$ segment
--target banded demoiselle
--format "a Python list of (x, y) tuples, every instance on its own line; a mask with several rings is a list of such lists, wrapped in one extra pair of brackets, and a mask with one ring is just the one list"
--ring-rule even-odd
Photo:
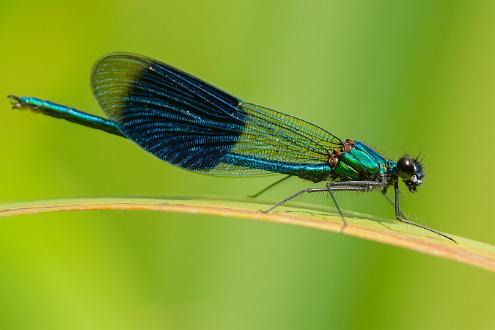
[(25, 108), (127, 138), (160, 159), (184, 169), (212, 175), (233, 176), (251, 176), (269, 174), (283, 174), (314, 182), (326, 182), (325, 188), (312, 188), (301, 190), (272, 206), (267, 212), (303, 194), (324, 192), (330, 195), (345, 225), (345, 219), (334, 195), (335, 191), (380, 191), (385, 195), (388, 187), (392, 186), (395, 193), (394, 203), (396, 220), (422, 228), (455, 242), (451, 237), (423, 225), (412, 222), (402, 215), (399, 203), (399, 178), (412, 193), (422, 184), (424, 175), (421, 162), (405, 155), (396, 162), (386, 159), (362, 142), (350, 139), (342, 140), (326, 130), (301, 119), (241, 100), (187, 73), (153, 59), (133, 54), (119, 53), (105, 56), (96, 63), (92, 71), (91, 84), (92, 90), (99, 104), (109, 119), (103, 118), (82, 112), (75, 109), (36, 98), (9, 96), (15, 109)]

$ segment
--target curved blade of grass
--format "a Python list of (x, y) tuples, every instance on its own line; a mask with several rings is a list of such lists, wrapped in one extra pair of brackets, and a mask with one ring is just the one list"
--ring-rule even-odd
[(267, 214), (259, 211), (266, 209), (268, 204), (250, 200), (224, 200), (195, 197), (160, 199), (156, 198), (103, 198), (71, 199), (27, 202), (0, 206), (0, 217), (52, 212), (98, 210), (140, 210), (214, 215), (294, 225), (334, 232), (400, 247), (472, 265), (495, 272), (495, 246), (467, 239), (462, 237), (451, 235), (459, 244), (455, 244), (443, 238), (416, 227), (394, 222), (347, 215), (348, 224), (344, 229), (339, 215), (313, 207), (279, 207), (276, 212)]

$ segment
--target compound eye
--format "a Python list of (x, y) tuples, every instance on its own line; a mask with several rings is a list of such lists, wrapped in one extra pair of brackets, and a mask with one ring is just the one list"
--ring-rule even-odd
[(416, 170), (414, 162), (415, 161), (411, 158), (406, 156), (401, 158), (400, 158), (397, 164), (398, 175), (404, 180), (409, 180), (416, 174)]

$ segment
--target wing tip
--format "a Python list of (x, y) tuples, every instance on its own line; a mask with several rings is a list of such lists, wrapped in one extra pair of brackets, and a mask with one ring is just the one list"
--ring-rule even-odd
[[(138, 79), (142, 72), (148, 68), (152, 60), (142, 55), (124, 52), (113, 52), (105, 55), (98, 59), (93, 66), (90, 77), (91, 87), (93, 94), (102, 110), (106, 113), (108, 117), (118, 122), (121, 122), (121, 111), (123, 107), (124, 98), (129, 94), (129, 89), (132, 88), (132, 82)], [(128, 79), (121, 79), (124, 75)]]

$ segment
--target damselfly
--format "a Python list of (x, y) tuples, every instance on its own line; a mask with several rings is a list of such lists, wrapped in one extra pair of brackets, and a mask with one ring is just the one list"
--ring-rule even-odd
[(412, 193), (422, 184), (424, 175), (421, 162), (405, 155), (396, 162), (386, 159), (362, 142), (350, 139), (342, 140), (325, 130), (304, 120), (244, 101), (182, 71), (153, 59), (131, 54), (111, 54), (100, 59), (93, 68), (91, 79), (92, 90), (99, 104), (109, 119), (102, 118), (64, 106), (36, 98), (10, 96), (14, 108), (31, 110), (125, 137), (162, 160), (187, 170), (213, 175), (232, 176), (251, 176), (269, 174), (284, 174), (315, 182), (325, 181), (325, 187), (304, 189), (275, 204), (267, 212), (303, 194), (324, 192), (330, 195), (345, 224), (345, 219), (335, 197), (335, 191), (356, 191), (367, 192), (377, 190), (385, 194), (389, 186), (393, 187), (395, 194), (395, 216), (399, 221), (425, 229), (455, 242), (451, 237), (423, 225), (414, 223), (405, 218), (399, 208), (399, 178)]

